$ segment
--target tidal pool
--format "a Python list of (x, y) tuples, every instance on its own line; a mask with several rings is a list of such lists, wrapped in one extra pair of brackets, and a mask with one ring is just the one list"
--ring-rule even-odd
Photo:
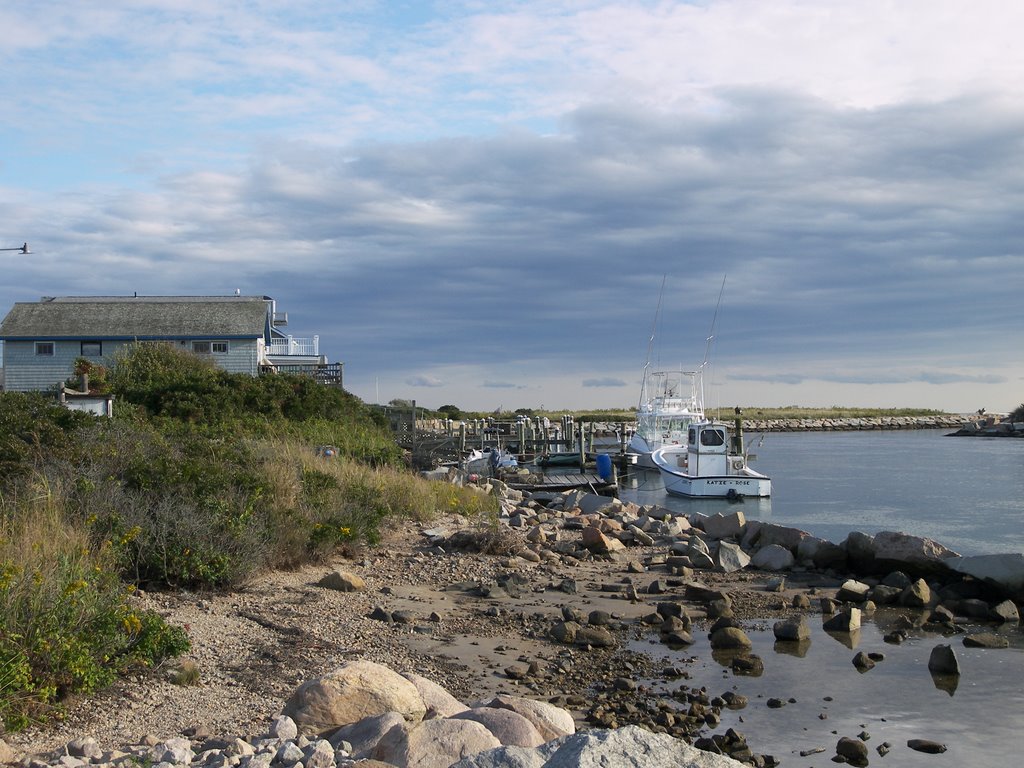
[[(870, 764), (895, 768), (948, 766), (982, 768), (1018, 764), (1024, 744), (1024, 636), (1020, 627), (967, 626), (969, 632), (995, 632), (1009, 639), (1009, 649), (965, 648), (962, 634), (948, 636), (916, 630), (902, 645), (887, 644), (882, 638), (897, 613), (882, 610), (853, 635), (830, 634), (821, 629), (821, 617), (808, 617), (813, 637), (801, 648), (775, 641), (770, 622), (744, 627), (765, 667), (758, 678), (733, 674), (727, 657), (711, 651), (706, 633), (694, 626), (695, 645), (674, 652), (656, 641), (637, 641), (633, 648), (667, 664), (684, 666), (691, 679), (651, 683), (655, 693), (677, 689), (681, 683), (690, 688), (706, 687), (711, 697), (732, 690), (750, 699), (742, 710), (723, 709), (721, 724), (709, 733), (723, 733), (731, 727), (744, 734), (753, 752), (774, 755), (785, 768), (834, 765), (835, 745), (842, 736), (854, 738), (866, 731)], [(932, 678), (927, 664), (934, 645), (951, 645), (962, 669), (958, 678)], [(916, 752), (907, 746), (908, 739), (926, 739), (947, 745), (947, 752), (938, 755)], [(873, 669), (861, 673), (851, 662), (858, 651), (885, 654)], [(882, 757), (875, 748), (887, 741), (891, 750)], [(769, 698), (787, 702), (781, 708), (768, 707)], [(800, 756), (822, 747), (825, 751)]]

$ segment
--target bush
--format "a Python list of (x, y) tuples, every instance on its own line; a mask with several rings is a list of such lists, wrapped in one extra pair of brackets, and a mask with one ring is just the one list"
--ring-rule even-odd
[(68, 498), (60, 490), (38, 481), (26, 484), (13, 502), (10, 496), (0, 497), (0, 717), (8, 728), (17, 729), (45, 716), (60, 698), (73, 693), (90, 693), (112, 682), (119, 673), (132, 666), (149, 665), (187, 650), (189, 643), (184, 631), (167, 625), (155, 614), (136, 611), (129, 604), (131, 589), (121, 581), (112, 567), (109, 548), (91, 549), (88, 532), (68, 518), (65, 507)]

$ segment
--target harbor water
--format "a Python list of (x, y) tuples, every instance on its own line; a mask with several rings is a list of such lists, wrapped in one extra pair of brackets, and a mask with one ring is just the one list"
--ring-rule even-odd
[(620, 498), (642, 504), (658, 504), (680, 511), (708, 514), (742, 509), (746, 518), (800, 528), (828, 541), (842, 542), (850, 531), (898, 531), (931, 538), (964, 555), (1024, 552), (1024, 440), (1005, 438), (948, 437), (949, 430), (917, 430), (746, 434), (748, 450), (757, 457), (750, 465), (772, 478), (772, 496), (767, 499), (744, 499), (741, 505), (718, 499), (698, 500), (667, 496), (658, 471), (631, 471), (620, 478)]
[[(961, 635), (915, 630), (904, 644), (894, 646), (882, 640), (896, 612), (882, 610), (864, 618), (863, 629), (847, 635), (826, 633), (821, 615), (807, 616), (813, 635), (805, 647), (775, 642), (770, 620), (744, 627), (764, 665), (763, 676), (738, 676), (710, 649), (706, 633), (694, 632), (695, 645), (674, 651), (658, 643), (656, 633), (635, 642), (634, 647), (669, 665), (686, 664), (689, 687), (705, 687), (712, 695), (732, 690), (749, 698), (749, 704), (740, 711), (724, 710), (716, 734), (734, 728), (744, 734), (753, 749), (774, 755), (785, 768), (819, 768), (832, 764), (839, 738), (865, 738), (871, 765), (905, 768), (955, 765), (988, 768), (1015, 764), (1020, 757), (1020, 712), (1024, 704), (1024, 632), (1019, 624), (961, 626), (960, 632), (995, 632), (1010, 643), (1007, 649), (966, 648)], [(733, 503), (723, 500), (695, 500), (666, 496), (657, 472), (637, 471), (620, 478), (620, 496), (625, 500), (707, 514), (742, 509), (746, 517), (796, 527), (838, 543), (853, 529), (869, 533), (890, 529), (930, 537), (965, 555), (1024, 551), (1024, 439), (946, 437), (948, 430), (790, 433), (745, 436), (757, 458), (752, 466), (772, 477), (773, 497)], [(952, 681), (935, 679), (928, 670), (929, 652), (940, 643), (952, 646), (963, 673)], [(914, 738), (942, 743), (948, 750), (940, 756), (915, 752), (907, 743)], [(863, 674), (850, 662), (859, 650), (882, 658), (874, 669)], [(652, 681), (652, 696), (665, 695), (658, 682)]]

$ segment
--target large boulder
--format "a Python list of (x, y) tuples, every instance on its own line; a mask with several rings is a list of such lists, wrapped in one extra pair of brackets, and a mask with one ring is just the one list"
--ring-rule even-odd
[(728, 538), (739, 539), (742, 535), (746, 521), (742, 510), (725, 515), (718, 513), (703, 518), (702, 522), (704, 531), (710, 539), (724, 539)]
[(405, 725), (405, 719), (396, 712), (387, 712), (380, 715), (368, 717), (340, 728), (329, 735), (328, 740), (335, 748), (339, 748), (342, 743), (347, 743), (353, 756), (361, 757), (370, 754), (374, 748), (389, 731), (397, 725)]
[(793, 567), (795, 559), (793, 553), (788, 549), (778, 544), (770, 544), (757, 550), (751, 558), (750, 564), (754, 567), (762, 570), (777, 571), (789, 570)]
[(467, 710), (467, 706), (461, 702), (442, 686), (426, 678), (414, 673), (409, 672), (401, 674), (414, 685), (419, 693), (427, 710), (423, 719), (431, 719), (437, 717), (451, 717)]
[(851, 531), (842, 545), (846, 552), (850, 567), (856, 573), (873, 573), (875, 569), (876, 550), (873, 536), (859, 531)]
[(590, 730), (548, 743), (533, 751), (533, 760), (527, 751), (514, 748), (504, 748), (456, 762), (451, 768), (600, 768), (606, 766), (617, 768), (743, 768), (743, 764), (725, 756), (703, 751), (667, 734), (654, 733), (634, 725), (608, 730)]
[(949, 558), (945, 562), (952, 570), (976, 578), (996, 587), (1010, 596), (1024, 598), (1024, 552)]
[(440, 718), (421, 722), (411, 726), (397, 726), (387, 733), (376, 746), (371, 754), (373, 759), (409, 768), (447, 768), (463, 758), (501, 746), (497, 738), (483, 725), (472, 720), (448, 718)]
[(795, 554), (801, 540), (811, 534), (799, 529), (771, 523), (762, 523), (755, 543), (761, 548), (773, 544), (777, 544), (786, 548)]
[(386, 666), (366, 660), (356, 660), (343, 665), (323, 677), (305, 682), (290, 696), (281, 713), (292, 718), (302, 733), (308, 734), (328, 732), (368, 717), (396, 711), (408, 722), (417, 722), (424, 717), (427, 707), (414, 684)]
[(564, 709), (548, 703), (522, 697), (503, 695), (498, 695), (485, 704), (485, 706), (511, 710), (521, 715), (531, 722), (545, 741), (575, 733), (575, 722), (570, 712)]
[(750, 558), (737, 544), (727, 541), (720, 541), (713, 559), (716, 569), (726, 573), (731, 573), (745, 568), (750, 562)]
[(535, 747), (541, 745), (545, 741), (531, 721), (517, 712), (507, 709), (488, 707), (474, 707), (454, 716), (458, 719), (472, 720), (486, 727), (504, 746)]
[(919, 575), (947, 572), (951, 559), (960, 557), (957, 553), (941, 544), (925, 537), (915, 536), (900, 532), (882, 531), (874, 536), (876, 568), (886, 571), (898, 568), (902, 571)]

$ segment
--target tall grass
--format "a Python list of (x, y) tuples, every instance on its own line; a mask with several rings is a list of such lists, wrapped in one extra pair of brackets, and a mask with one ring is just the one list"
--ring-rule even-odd
[(110, 683), (120, 671), (135, 664), (149, 665), (163, 657), (183, 652), (189, 646), (184, 631), (167, 626), (157, 615), (135, 611), (129, 604), (130, 588), (122, 582), (112, 564), (110, 546), (95, 548), (88, 530), (67, 513), (68, 495), (42, 477), (36, 477), (0, 497), (0, 719), (10, 728), (18, 728), (50, 711), (55, 702), (70, 693), (88, 693)]
[[(133, 664), (147, 664), (183, 652), (189, 645), (183, 630), (165, 625), (158, 616), (132, 610), (130, 595), (135, 585), (158, 588), (231, 589), (261, 571), (325, 559), (339, 550), (373, 545), (397, 519), (427, 520), (442, 510), (493, 520), (497, 501), (473, 491), (418, 478), (400, 467), (400, 449), (355, 397), (299, 377), (247, 377), (223, 373), (171, 348), (142, 346), (120, 359), (108, 378), (119, 403), (114, 420), (96, 419), (56, 406), (42, 397), (0, 392), (0, 719), (13, 729), (47, 713), (67, 694), (94, 692)], [(336, 447), (331, 459), (317, 453), (317, 445)]]

